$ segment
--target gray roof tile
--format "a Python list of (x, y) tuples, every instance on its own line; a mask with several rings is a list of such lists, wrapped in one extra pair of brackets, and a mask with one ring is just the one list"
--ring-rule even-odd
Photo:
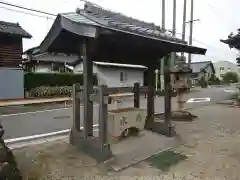
[(176, 42), (185, 44), (187, 43), (178, 38), (166, 34), (165, 30), (164, 30), (152, 23), (149, 23), (128, 17), (120, 13), (113, 12), (97, 7), (94, 5), (90, 3), (86, 3), (84, 9), (79, 9), (78, 8), (77, 13), (70, 13), (60, 14), (64, 17), (74, 22), (93, 25), (113, 29), (120, 30), (131, 33), (135, 33), (141, 35), (147, 36), (164, 40)]
[(42, 62), (50, 62), (63, 63), (67, 63), (71, 64), (77, 62), (75, 61), (79, 60), (79, 57), (77, 56), (68, 56), (64, 54), (57, 54), (53, 55), (48, 53), (41, 53), (43, 54), (34, 55), (32, 56), (32, 60)]
[(201, 72), (202, 69), (207, 68), (205, 67), (211, 63), (213, 62), (210, 61), (206, 61), (202, 62), (195, 62), (191, 63), (192, 74), (193, 73), (197, 73)]
[(79, 23), (86, 24), (88, 24), (97, 26), (99, 24), (94, 22), (95, 21), (90, 20), (87, 18), (83, 16), (81, 16), (78, 14), (74, 12), (70, 12), (72, 13), (67, 13), (61, 14), (61, 15), (69, 20)]
[(8, 22), (0, 21), (0, 33), (10, 34), (12, 35), (16, 35), (26, 38), (31, 38), (32, 36), (26, 31), (17, 23), (12, 23)]

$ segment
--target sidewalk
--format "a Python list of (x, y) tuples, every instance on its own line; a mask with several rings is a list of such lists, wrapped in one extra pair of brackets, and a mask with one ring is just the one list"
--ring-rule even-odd
[[(118, 172), (109, 171), (108, 167), (104, 164), (96, 164), (95, 160), (84, 154), (68, 144), (68, 138), (64, 137), (54, 141), (46, 142), (42, 144), (30, 146), (23, 148), (13, 150), (18, 160), (19, 166), (25, 177), (28, 175), (36, 179), (42, 179), (47, 176), (48, 179), (62, 179), (62, 180), (74, 178), (96, 179), (96, 176), (105, 176), (109, 175), (114, 176), (137, 176), (130, 179), (135, 179), (140, 176), (158, 176), (158, 179), (164, 179), (168, 180), (175, 179), (181, 179), (184, 177), (187, 179), (232, 179), (235, 177), (240, 177), (240, 149), (240, 120), (239, 122), (240, 113), (239, 109), (221, 105), (211, 105), (190, 111), (199, 117), (196, 121), (188, 123), (184, 122), (175, 122), (178, 134), (180, 135), (185, 145), (172, 149), (176, 152), (185, 155), (188, 159), (170, 168), (166, 173), (156, 168), (151, 166), (149, 161), (145, 161), (125, 170)], [(140, 147), (147, 150), (149, 147), (143, 142)]]

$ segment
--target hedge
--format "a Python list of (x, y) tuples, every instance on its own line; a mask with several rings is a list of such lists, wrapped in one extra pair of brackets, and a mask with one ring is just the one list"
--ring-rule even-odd
[[(81, 74), (63, 73), (25, 73), (24, 78), (24, 84), (25, 90), (27, 90), (38, 87), (43, 86), (55, 87), (58, 86), (71, 86), (76, 83), (81, 83), (79, 84), (83, 85), (83, 75)], [(97, 77), (95, 74), (93, 79), (94, 85), (97, 85)]]

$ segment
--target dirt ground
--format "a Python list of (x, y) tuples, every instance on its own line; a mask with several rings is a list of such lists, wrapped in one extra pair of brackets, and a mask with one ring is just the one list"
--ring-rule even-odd
[(114, 172), (110, 170), (103, 164), (97, 164), (93, 159), (78, 151), (74, 147), (70, 147), (65, 139), (15, 150), (14, 152), (16, 156), (21, 170), (25, 179), (49, 179), (53, 180), (58, 179), (109, 179), (164, 179), (168, 180), (175, 179), (215, 179), (219, 180), (226, 179), (240, 179), (240, 109), (222, 105), (212, 105), (190, 111), (199, 118), (192, 122), (175, 122), (176, 128), (184, 143), (184, 144), (173, 149), (174, 152), (187, 156), (187, 159), (171, 166), (169, 170), (164, 172), (150, 165), (150, 161), (147, 160), (125, 170), (118, 172)]

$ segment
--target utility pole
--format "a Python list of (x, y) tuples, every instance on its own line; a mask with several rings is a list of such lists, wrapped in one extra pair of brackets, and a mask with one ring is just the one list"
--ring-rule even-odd
[(165, 29), (165, 0), (162, 0), (162, 29)]
[[(189, 24), (190, 22), (190, 30), (189, 41), (189, 45), (192, 45), (192, 41), (193, 31), (193, 21), (194, 23), (193, 18), (194, 4), (194, 0), (191, 0), (191, 9), (190, 20)], [(191, 53), (189, 53), (188, 56), (188, 65), (190, 68), (192, 58)]]
[[(163, 90), (164, 88), (164, 70), (165, 62), (164, 64), (165, 58), (165, 57), (161, 59), (160, 62), (160, 69), (159, 73), (160, 77), (159, 80), (160, 78), (160, 89)], [(165, 30), (165, 0), (162, 0), (162, 29)]]
[[(165, 61), (166, 65), (164, 69), (164, 91), (165, 95), (164, 100), (165, 105), (164, 114), (164, 119), (168, 129), (168, 136), (172, 136), (172, 124), (171, 120), (172, 110), (171, 104), (172, 88), (171, 83), (172, 85), (171, 71), (170, 71), (175, 64), (176, 53), (172, 52), (169, 60), (169, 56), (165, 58)], [(176, 36), (176, 0), (173, 0), (173, 18), (172, 35), (175, 36)]]
[[(185, 41), (186, 33), (186, 12), (187, 4), (187, 0), (184, 0), (183, 11), (183, 17), (182, 32), (182, 40)], [(181, 53), (182, 58), (184, 58), (184, 52)]]
[(159, 72), (157, 68), (155, 71), (155, 89), (157, 92), (158, 88), (158, 74)]
[[(173, 19), (172, 32), (172, 36), (176, 36), (176, 0), (173, 0)], [(173, 67), (175, 63), (176, 53), (172, 53), (171, 56), (170, 67)]]

